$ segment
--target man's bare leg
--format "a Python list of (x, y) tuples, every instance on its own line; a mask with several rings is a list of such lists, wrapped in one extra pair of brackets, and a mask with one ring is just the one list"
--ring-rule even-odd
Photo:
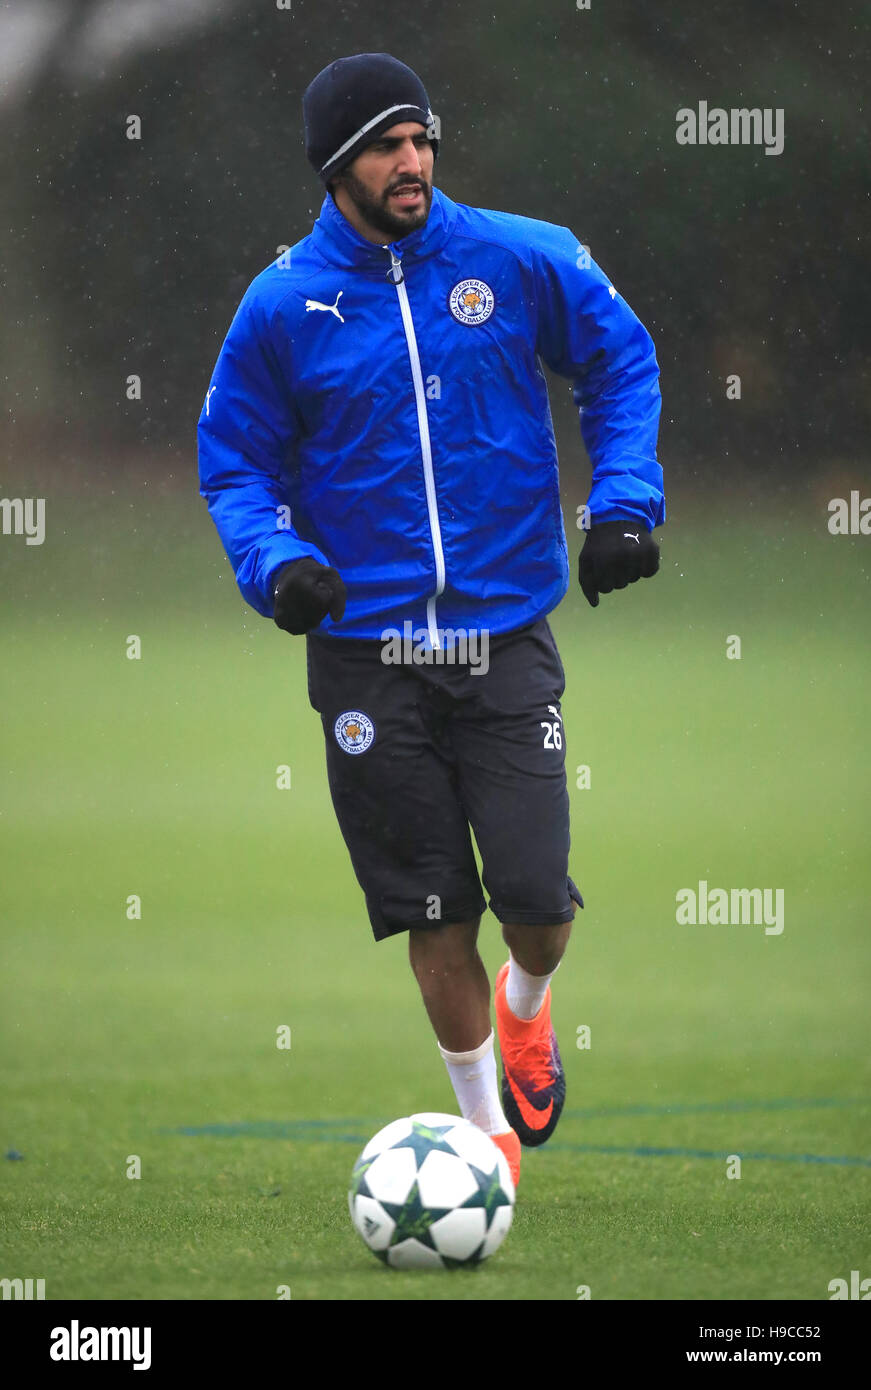
[(428, 929), (410, 930), (409, 957), (463, 1117), (475, 1124), (493, 1139), (506, 1157), (515, 1186), (519, 1180), (520, 1144), (504, 1113), (500, 1099), (490, 1011), (490, 984), (476, 945), (480, 919)]
[(490, 983), (476, 945), (480, 918), (462, 923), (453, 923), (431, 928), (411, 928), (409, 935), (409, 959), (420, 988), (424, 1004), (439, 1043), (451, 1052), (462, 1053), (478, 1048), (491, 1032), (490, 1009)]

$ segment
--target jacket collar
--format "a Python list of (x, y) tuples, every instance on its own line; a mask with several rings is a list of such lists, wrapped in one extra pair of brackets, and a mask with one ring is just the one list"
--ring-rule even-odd
[[(327, 193), (312, 232), (314, 243), (322, 255), (332, 263), (348, 268), (386, 276), (390, 266), (390, 257), (383, 247), (368, 241), (357, 232), (341, 213), (331, 196)], [(434, 186), (429, 217), (423, 227), (396, 241), (387, 243), (401, 260), (415, 261), (427, 258), (440, 251), (452, 233), (457, 215), (457, 205)]]

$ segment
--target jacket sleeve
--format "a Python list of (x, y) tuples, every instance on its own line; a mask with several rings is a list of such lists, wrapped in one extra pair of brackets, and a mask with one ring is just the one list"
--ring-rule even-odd
[(240, 304), (219, 354), (198, 424), (199, 491), (205, 499), (245, 600), (265, 617), (273, 617), (271, 582), (280, 566), (309, 554), (323, 564), (329, 563), (317, 547), (303, 541), (292, 527), (289, 502), (282, 484), (282, 469), (295, 443), (296, 431), (286, 376), (270, 336), (266, 313), (252, 285)]
[(573, 380), (573, 398), (579, 410), (581, 434), (592, 464), (592, 485), (588, 503), (593, 522), (628, 519), (643, 523), (650, 531), (665, 520), (662, 470), (655, 455), (661, 404), (658, 367), (651, 336), (599, 267), (567, 228), (549, 227), (549, 235), (534, 251), (539, 355), (552, 370)]

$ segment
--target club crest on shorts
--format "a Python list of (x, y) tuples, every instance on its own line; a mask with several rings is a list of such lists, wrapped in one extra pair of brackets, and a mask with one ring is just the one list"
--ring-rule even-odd
[(337, 742), (346, 753), (354, 755), (361, 754), (368, 750), (375, 738), (375, 727), (373, 721), (362, 711), (346, 711), (338, 716), (335, 722), (334, 731)]
[(491, 288), (483, 281), (473, 278), (463, 280), (454, 286), (448, 296), (448, 305), (453, 316), (458, 322), (474, 325), (480, 324), (490, 317), (495, 307), (495, 297)]

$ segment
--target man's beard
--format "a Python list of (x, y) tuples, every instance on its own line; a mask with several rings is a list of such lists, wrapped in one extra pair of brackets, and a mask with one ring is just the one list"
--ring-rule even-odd
[[(384, 235), (387, 240), (398, 240), (423, 226), (426, 222), (431, 208), (432, 196), (432, 187), (421, 180), (413, 179), (408, 181), (409, 185), (421, 187), (425, 206), (419, 211), (403, 216), (393, 213), (386, 204), (390, 189), (382, 197), (376, 198), (350, 170), (345, 169), (339, 179), (359, 213), (375, 230)], [(400, 182), (394, 187), (403, 187)]]

